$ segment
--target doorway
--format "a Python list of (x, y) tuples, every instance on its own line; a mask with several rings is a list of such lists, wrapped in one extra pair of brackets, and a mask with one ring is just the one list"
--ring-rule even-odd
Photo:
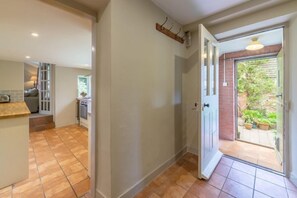
[[(2, 191), (9, 197), (15, 196), (24, 197), (81, 197), (89, 193), (95, 180), (94, 171), (94, 164), (90, 156), (94, 150), (94, 133), (95, 127), (93, 105), (88, 105), (87, 113), (88, 127), (78, 125), (77, 116), (77, 99), (86, 99), (85, 94), (81, 94), (84, 90), (78, 91), (78, 76), (95, 74), (94, 67), (94, 53), (92, 49), (94, 45), (93, 33), (94, 21), (90, 18), (62, 8), (53, 6), (39, 1), (30, 1), (30, 6), (23, 2), (8, 1), (3, 4), (3, 18), (7, 25), (2, 28), (3, 35), (2, 40), (4, 51), (0, 51), (3, 63), (9, 60), (14, 64), (8, 71), (2, 70), (7, 76), (21, 88), (25, 85), (25, 90), (17, 90), (14, 99), (19, 99), (13, 102), (25, 103), (32, 114), (25, 127), (31, 126), (27, 148), (27, 153), (19, 157), (24, 157), (24, 164), (30, 164), (26, 170), (29, 174), (13, 182), (8, 181), (0, 188), (2, 198)], [(86, 91), (96, 90), (95, 83), (87, 83), (94, 88)], [(10, 43), (9, 38), (13, 38), (18, 42)], [(88, 98), (88, 103), (95, 103), (90, 98)], [(89, 80), (95, 82), (95, 77)], [(16, 90), (9, 90), (12, 94)]]
[[(283, 140), (284, 129), (283, 122), (283, 61), (283, 28), (257, 34), (242, 38), (221, 43), (221, 47), (223, 52), (220, 57), (220, 150), (225, 154), (252, 163), (270, 170), (284, 173), (283, 162)], [(245, 49), (256, 37), (259, 43), (264, 45), (261, 49), (255, 50), (247, 50)]]

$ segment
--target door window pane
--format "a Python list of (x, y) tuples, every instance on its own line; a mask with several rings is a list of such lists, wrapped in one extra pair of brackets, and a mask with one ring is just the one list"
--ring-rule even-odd
[(217, 48), (216, 46), (212, 46), (212, 51), (211, 66), (210, 65), (211, 73), (211, 93), (212, 95), (216, 95), (216, 88), (217, 76), (216, 77), (217, 70), (216, 72), (217, 68), (217, 64), (218, 66), (217, 59)]
[(208, 80), (209, 74), (208, 76), (209, 72), (209, 58), (210, 60), (209, 53), (209, 40), (205, 39), (204, 42), (204, 48), (203, 61), (204, 59), (203, 64), (204, 62), (203, 67), (203, 87), (202, 92), (203, 90), (203, 95), (205, 96), (209, 95), (208, 87), (208, 83), (209, 79)]

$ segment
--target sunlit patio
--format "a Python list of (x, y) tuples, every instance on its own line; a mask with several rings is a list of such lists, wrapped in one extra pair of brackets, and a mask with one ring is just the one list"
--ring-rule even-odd
[(283, 169), (282, 165), (279, 160), (274, 149), (261, 146), (244, 142), (240, 141), (236, 141), (220, 140), (220, 149), (224, 154), (244, 160), (273, 170), (281, 172), (283, 171)]

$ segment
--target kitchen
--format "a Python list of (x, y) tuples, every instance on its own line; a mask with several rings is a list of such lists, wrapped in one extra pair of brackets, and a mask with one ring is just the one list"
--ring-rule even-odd
[[(43, 196), (50, 197), (81, 197), (90, 191), (89, 156), (89, 150), (88, 129), (79, 125), (76, 118), (77, 81), (78, 75), (88, 76), (92, 73), (91, 65), (92, 23), (90, 19), (48, 4), (38, 1), (22, 2), (21, 1), (4, 1), (1, 7), (2, 32), (0, 54), (3, 59), (0, 60), (0, 92), (1, 96), (0, 113), (0, 197), (39, 197)], [(41, 126), (45, 125), (43, 118), (52, 117), (54, 124), (53, 128), (42, 129), (34, 123), (35, 130), (29, 133), (30, 121), (34, 116)], [(36, 66), (37, 73), (25, 79), (25, 68), (28, 64)], [(24, 101), (30, 97), (36, 99), (35, 111), (31, 111)], [(26, 83), (30, 85), (29, 89), (35, 89), (38, 94), (27, 96)], [(11, 44), (10, 38), (19, 41)], [(11, 26), (16, 27), (11, 31)], [(56, 47), (44, 47), (52, 45)], [(45, 65), (49, 69), (44, 69)], [(43, 13), (47, 13), (46, 17)]]
[[(92, 102), (91, 95), (91, 75), (85, 75), (87, 76), (80, 75), (77, 77), (78, 87), (78, 95), (76, 105), (77, 103), (77, 120), (79, 125), (88, 129), (88, 142), (91, 142), (91, 122), (92, 118), (91, 109), (92, 111), (91, 102)], [(90, 162), (91, 156), (90, 158), (90, 153), (89, 151), (88, 154), (88, 158), (89, 163), (88, 173), (90, 177)], [(90, 152), (91, 146), (90, 148), (90, 144), (88, 144), (88, 149)]]
[(29, 173), (28, 151), (29, 149), (29, 118), (30, 112), (25, 103), (22, 101), (10, 103), (11, 99), (9, 94), (0, 94), (0, 162), (1, 160), (0, 169), (0, 173), (1, 177), (0, 182), (0, 189), (13, 183), (15, 183), (27, 178)]

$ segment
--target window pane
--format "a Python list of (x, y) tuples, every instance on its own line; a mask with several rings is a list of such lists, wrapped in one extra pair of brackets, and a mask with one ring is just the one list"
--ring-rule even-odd
[(212, 95), (216, 95), (216, 81), (217, 81), (216, 77), (217, 63), (218, 65), (217, 60), (217, 48), (216, 46), (212, 46), (212, 57), (211, 72), (211, 89)]
[(89, 95), (88, 90), (89, 90), (88, 88), (89, 84), (88, 81), (88, 77), (84, 76), (78, 76), (78, 95), (79, 97), (84, 96), (85, 96)]
[(208, 78), (209, 66), (208, 68), (209, 62), (209, 40), (205, 39), (204, 42), (204, 52), (203, 56), (204, 60), (203, 73), (203, 94), (204, 96), (209, 95), (208, 86), (208, 80), (209, 82)]

